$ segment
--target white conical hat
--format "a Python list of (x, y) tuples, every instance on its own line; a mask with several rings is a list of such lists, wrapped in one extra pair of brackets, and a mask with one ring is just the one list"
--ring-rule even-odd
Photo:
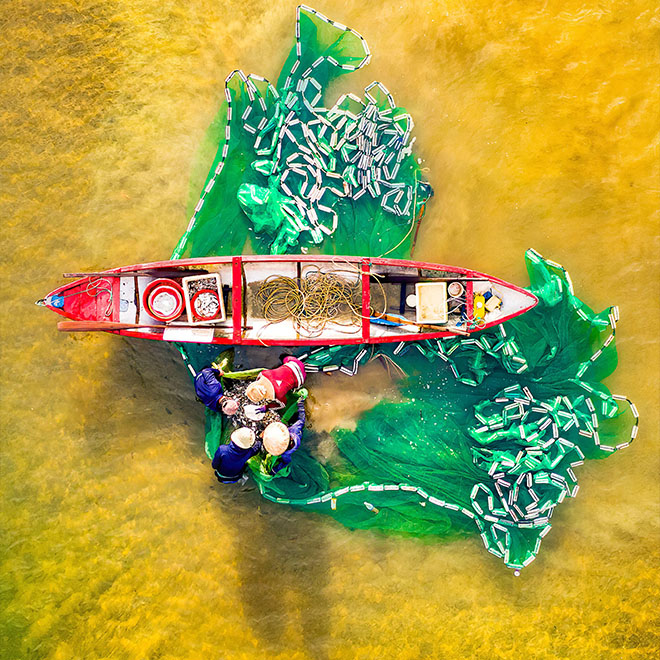
[(267, 378), (260, 376), (257, 380), (253, 382), (247, 387), (245, 392), (247, 397), (254, 403), (258, 403), (264, 400), (272, 400), (275, 398), (275, 394), (273, 385)]
[(241, 448), (246, 449), (252, 447), (255, 441), (255, 434), (250, 428), (246, 427), (242, 427), (235, 430), (231, 435), (231, 439), (234, 444)]
[(273, 456), (279, 456), (287, 450), (290, 442), (290, 437), (288, 429), (282, 422), (271, 422), (265, 429), (263, 433), (263, 446), (266, 451)]

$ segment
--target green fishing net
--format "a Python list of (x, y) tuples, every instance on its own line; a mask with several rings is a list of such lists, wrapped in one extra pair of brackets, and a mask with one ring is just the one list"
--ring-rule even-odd
[[(526, 255), (532, 290), (539, 298), (539, 305), (525, 315), (472, 337), (402, 343), (398, 345), (325, 347), (302, 356), (308, 371), (357, 373), (360, 366), (377, 357), (399, 375), (400, 401), (382, 401), (361, 416), (354, 431), (338, 428), (332, 433), (339, 452), (328, 461), (315, 454), (314, 442), (304, 444), (293, 458), (289, 475), (282, 478), (264, 478), (258, 457), (250, 462), (251, 471), (264, 497), (277, 502), (328, 514), (348, 526), (449, 537), (479, 531), (487, 549), (515, 569), (532, 562), (547, 531), (554, 508), (566, 498), (575, 496), (578, 489), (574, 468), (588, 458), (601, 458), (629, 445), (637, 433), (637, 410), (626, 397), (612, 394), (599, 382), (617, 367), (614, 340), (617, 310), (613, 307), (597, 315), (575, 296), (568, 273), (531, 250)], [(221, 415), (208, 411), (206, 449), (210, 458), (228, 430)], [(190, 352), (192, 362), (199, 368), (209, 363), (213, 348), (198, 347)]]
[(225, 80), (225, 101), (209, 130), (202, 153), (202, 161), (211, 147), (218, 149), (202, 189), (203, 193), (193, 208), (191, 222), (174, 251), (173, 258), (212, 254), (240, 254), (248, 240), (254, 252), (280, 254), (318, 245), (325, 253), (407, 256), (426, 203), (433, 190), (423, 181), (419, 164), (413, 155), (412, 117), (396, 104), (385, 86), (375, 81), (365, 89), (363, 99), (353, 94), (343, 94), (329, 107), (325, 107), (327, 85), (343, 74), (361, 69), (371, 57), (365, 40), (356, 32), (326, 18), (309, 8), (298, 7), (295, 42), (275, 86), (260, 76), (234, 71)]
[[(535, 559), (556, 505), (577, 494), (576, 468), (586, 459), (601, 458), (627, 446), (637, 435), (637, 410), (625, 397), (611, 394), (600, 382), (616, 368), (615, 335), (617, 308), (595, 313), (578, 299), (566, 270), (530, 250), (526, 255), (531, 290), (540, 300), (535, 309), (502, 325), (470, 336), (396, 344), (322, 347), (300, 355), (309, 371), (356, 373), (363, 364), (378, 358), (397, 378), (400, 399), (379, 402), (360, 417), (354, 430), (338, 428), (331, 434), (338, 450), (326, 458), (320, 454), (314, 432), (308, 429), (288, 471), (273, 478), (266, 473), (258, 456), (249, 461), (250, 471), (265, 499), (330, 516), (349, 527), (449, 538), (479, 533), (487, 549), (517, 570)], [(227, 106), (210, 135), (225, 135), (189, 227), (176, 248), (174, 257), (240, 253), (249, 234), (253, 249), (263, 252), (298, 251), (311, 244), (328, 253), (407, 255), (429, 191), (410, 152), (412, 119), (395, 106), (382, 85), (368, 87), (364, 100), (346, 95), (328, 111), (320, 106), (326, 85), (335, 75), (364, 66), (369, 56), (365, 41), (356, 33), (305, 8), (299, 8), (295, 44), (275, 89), (265, 81), (235, 72), (227, 79)], [(210, 458), (231, 431), (222, 415), (207, 410), (206, 451)], [(186, 343), (184, 353), (197, 371), (217, 358), (218, 348)]]

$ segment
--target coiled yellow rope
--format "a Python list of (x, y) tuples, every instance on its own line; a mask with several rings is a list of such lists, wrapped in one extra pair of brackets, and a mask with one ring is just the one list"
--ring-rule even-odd
[[(329, 322), (342, 326), (356, 326), (350, 330), (342, 331), (350, 334), (360, 332), (361, 324), (362, 287), (359, 277), (348, 279), (337, 274), (338, 271), (323, 272), (319, 269), (309, 269), (302, 278), (293, 278), (277, 275), (269, 276), (258, 289), (257, 296), (263, 307), (264, 317), (271, 323), (278, 323), (291, 318), (301, 331), (310, 337), (318, 337)], [(355, 276), (355, 271), (345, 271)]]

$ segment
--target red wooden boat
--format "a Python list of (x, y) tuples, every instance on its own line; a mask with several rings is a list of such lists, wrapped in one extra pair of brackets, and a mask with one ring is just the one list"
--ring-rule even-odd
[(476, 271), (445, 265), (394, 259), (306, 255), (262, 256), (245, 255), (188, 259), (140, 264), (100, 272), (64, 274), (75, 280), (60, 286), (39, 302), (71, 321), (58, 324), (60, 331), (101, 330), (132, 337), (170, 341), (239, 345), (321, 345), (398, 342), (469, 334), (499, 324), (531, 309), (539, 302), (532, 292)]

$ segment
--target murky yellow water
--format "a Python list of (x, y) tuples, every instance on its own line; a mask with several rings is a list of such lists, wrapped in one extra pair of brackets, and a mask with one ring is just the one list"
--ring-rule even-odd
[[(659, 343), (658, 220), (658, 19), (653, 2), (513, 2), (416, 0), (408, 3), (318, 1), (315, 8), (363, 33), (375, 55), (371, 65), (345, 83), (356, 92), (373, 79), (382, 80), (417, 121), (418, 149), (436, 193), (419, 239), (418, 258), (464, 264), (524, 284), (523, 251), (530, 246), (568, 267), (583, 298), (595, 308), (620, 304), (620, 368), (607, 384), (635, 399), (643, 416), (640, 437), (629, 450), (579, 469), (580, 495), (559, 508), (539, 558), (517, 579), (484, 550), (478, 537), (449, 544), (348, 531), (331, 520), (264, 503), (255, 491), (219, 487), (202, 452), (203, 417), (180, 361), (169, 348), (106, 336), (58, 336), (53, 315), (31, 304), (58, 283), (60, 273), (165, 258), (184, 229), (188, 176), (197, 146), (220, 101), (224, 76), (236, 66), (275, 79), (293, 38), (294, 1), (14, 0), (0, 4), (2, 276), (2, 525), (0, 656), (7, 659), (390, 658), (649, 658), (659, 649), (658, 570), (660, 564), (658, 408)], [(313, 381), (319, 426), (331, 426), (342, 404), (352, 414), (364, 405), (360, 391), (322, 401), (338, 379)]]

